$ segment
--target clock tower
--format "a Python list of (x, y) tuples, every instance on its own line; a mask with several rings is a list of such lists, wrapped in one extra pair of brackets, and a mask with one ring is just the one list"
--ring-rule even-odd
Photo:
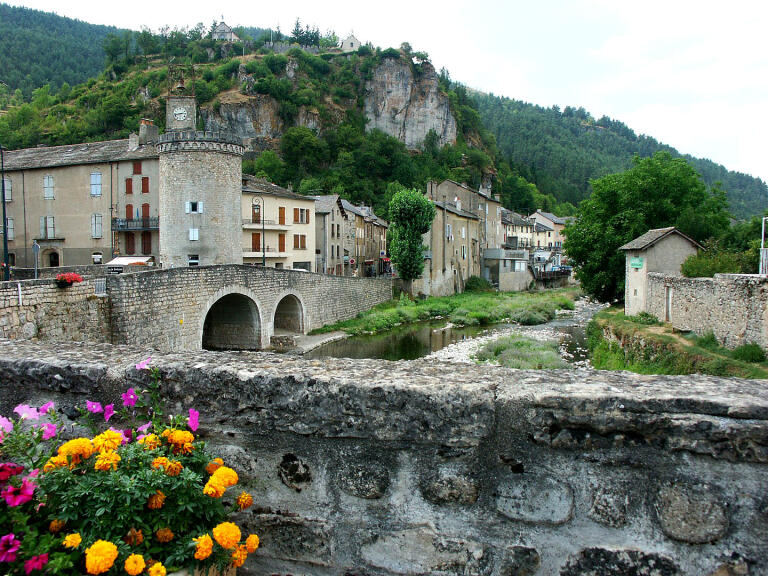
[(170, 65), (169, 70), (169, 89), (166, 104), (166, 131), (194, 131), (196, 127), (196, 102), (194, 94), (194, 77), (192, 73), (189, 84), (185, 80), (183, 68)]

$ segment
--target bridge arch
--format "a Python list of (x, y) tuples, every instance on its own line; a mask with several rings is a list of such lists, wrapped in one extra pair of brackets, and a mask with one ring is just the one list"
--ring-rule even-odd
[(275, 333), (282, 332), (300, 333), (301, 334), (305, 333), (307, 324), (307, 310), (300, 295), (293, 291), (285, 291), (277, 296), (273, 320), (273, 328)]
[(263, 307), (255, 293), (251, 290), (242, 286), (229, 286), (219, 290), (209, 299), (204, 307), (198, 331), (198, 341), (202, 349), (215, 350), (256, 350), (262, 348), (263, 338), (262, 334), (265, 329), (265, 324), (262, 317)]

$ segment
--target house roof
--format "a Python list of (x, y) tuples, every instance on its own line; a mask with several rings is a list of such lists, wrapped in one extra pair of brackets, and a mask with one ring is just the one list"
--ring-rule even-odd
[(315, 196), (310, 196), (316, 200), (315, 209), (315, 213), (325, 214), (330, 213), (335, 205), (337, 205), (339, 195), (317, 195)]
[(554, 224), (565, 225), (567, 222), (566, 218), (556, 216), (552, 213), (546, 212), (539, 210), (535, 213), (530, 216), (535, 216), (538, 214), (543, 216), (553, 222)]
[(470, 192), (475, 193), (491, 201), (495, 202), (500, 203), (498, 199), (497, 201), (487, 189), (481, 187), (480, 189), (476, 190), (470, 187), (465, 183), (460, 183), (450, 179), (444, 179), (438, 186), (444, 182), (449, 182), (453, 184)]
[(152, 158), (157, 158), (158, 154), (153, 144), (144, 145), (129, 151), (128, 139), (115, 140), (48, 147), (44, 146), (4, 152), (4, 167), (6, 171), (58, 167), (85, 164), (91, 164)]
[(458, 208), (453, 204), (449, 202), (435, 201), (435, 205), (446, 210), (447, 211), (465, 218), (475, 220), (479, 220), (479, 217), (472, 213)]
[(544, 224), (537, 222), (535, 224), (535, 232), (540, 232), (553, 231), (553, 228), (550, 227)]
[(376, 215), (371, 207), (363, 206), (356, 206), (345, 199), (341, 199), (343, 209), (349, 212), (359, 216), (367, 220), (375, 222), (378, 226), (388, 227), (388, 222), (382, 219)]
[(502, 223), (510, 225), (519, 226), (530, 226), (531, 224), (524, 216), (516, 212), (506, 209), (502, 208)]
[(250, 175), (244, 174), (242, 191), (246, 193), (257, 193), (286, 198), (315, 202), (314, 196), (306, 196), (298, 194), (281, 187), (262, 178), (258, 178)]
[(652, 246), (668, 236), (675, 234), (680, 236), (687, 240), (692, 244), (701, 249), (704, 249), (699, 243), (681, 232), (674, 227), (665, 227), (667, 228), (652, 229), (619, 248), (619, 250), (644, 250)]

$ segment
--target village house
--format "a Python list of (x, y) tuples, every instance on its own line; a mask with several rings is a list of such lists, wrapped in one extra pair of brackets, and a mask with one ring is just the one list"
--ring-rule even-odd
[(543, 247), (559, 250), (562, 249), (565, 237), (564, 232), (565, 227), (572, 218), (563, 217), (559, 217), (551, 213), (538, 210), (528, 217), (530, 221), (543, 225), (542, 233), (546, 231), (546, 237), (537, 238), (537, 245)]
[(316, 272), (315, 257), (316, 236), (314, 220), (315, 198), (297, 194), (260, 178), (243, 174), (242, 203), (243, 263), (285, 269), (299, 269)]
[(503, 248), (515, 250), (516, 249), (524, 249), (530, 247), (533, 236), (533, 224), (524, 216), (514, 211), (502, 208)]
[(212, 39), (215, 41), (238, 42), (241, 40), (234, 32), (231, 27), (222, 21), (217, 24), (214, 28), (212, 32)]
[(315, 202), (315, 239), (316, 267), (317, 271), (335, 275), (351, 275), (352, 271), (349, 263), (350, 254), (353, 250), (353, 238), (354, 222), (344, 208), (342, 200), (339, 195), (326, 195), (324, 196), (314, 196)]
[(341, 41), (340, 48), (341, 52), (352, 52), (356, 51), (361, 47), (361, 43), (353, 34), (349, 34), (348, 36)]
[(370, 277), (385, 274), (390, 268), (387, 253), (386, 233), (388, 228), (388, 223), (377, 216), (370, 207), (362, 206), (355, 206), (346, 200), (342, 198), (342, 206), (352, 222), (353, 241), (350, 252), (348, 261), (354, 274), (361, 277)]

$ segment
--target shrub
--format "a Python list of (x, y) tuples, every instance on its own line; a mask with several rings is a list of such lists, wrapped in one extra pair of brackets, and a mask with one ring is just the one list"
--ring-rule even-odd
[(713, 332), (711, 331), (700, 336), (695, 339), (695, 343), (700, 347), (710, 351), (719, 349), (721, 347), (719, 342)]
[(764, 362), (766, 359), (766, 354), (762, 347), (755, 343), (749, 343), (738, 347), (732, 351), (732, 356), (734, 359), (746, 362), (755, 363)]
[(650, 325), (658, 325), (662, 323), (655, 316), (646, 312), (641, 312), (636, 315), (627, 317), (627, 319), (637, 324)]
[(517, 310), (512, 313), (510, 317), (512, 321), (517, 322), (522, 325), (536, 325), (543, 324), (549, 321), (549, 319), (542, 311), (533, 309), (523, 309), (521, 310)]
[(468, 292), (487, 291), (492, 291), (494, 288), (492, 284), (487, 280), (479, 276), (473, 275), (466, 279), (464, 290)]

